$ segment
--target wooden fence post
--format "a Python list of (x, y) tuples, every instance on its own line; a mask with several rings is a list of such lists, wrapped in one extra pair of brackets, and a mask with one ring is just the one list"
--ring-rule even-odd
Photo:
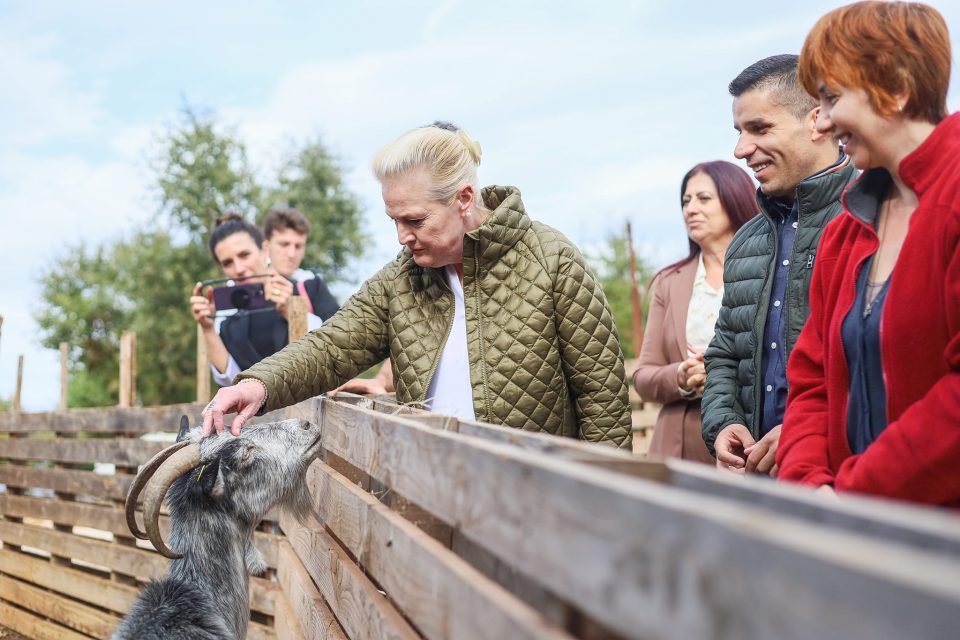
[(65, 411), (68, 409), (68, 356), (69, 346), (67, 342), (62, 342), (59, 344), (60, 354), (60, 396), (59, 411)]
[(24, 361), (24, 357), (21, 353), (18, 358), (17, 379), (15, 391), (12, 404), (12, 410), (15, 412), (19, 412), (21, 408), (22, 376), (23, 376)]
[(119, 407), (131, 407), (135, 405), (136, 389), (136, 334), (131, 331), (124, 331), (121, 337), (120, 352), (120, 378)]
[(210, 399), (211, 391), (210, 380), (211, 376), (208, 361), (208, 353), (207, 344), (203, 334), (203, 329), (198, 323), (197, 329), (196, 370), (197, 379), (196, 384), (197, 392), (196, 401), (199, 403), (207, 403)]
[(289, 298), (287, 303), (289, 312), (288, 325), (288, 341), (292, 343), (306, 334), (308, 329), (306, 300), (300, 296), (293, 296)]

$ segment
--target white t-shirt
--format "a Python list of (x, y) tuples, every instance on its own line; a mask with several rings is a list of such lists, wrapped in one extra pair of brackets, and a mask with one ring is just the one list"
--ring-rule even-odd
[(464, 293), (459, 277), (453, 266), (446, 266), (445, 272), (455, 299), (455, 312), (451, 330), (440, 356), (437, 368), (431, 381), (427, 393), (428, 406), (431, 411), (468, 420), (475, 420), (467, 341)]

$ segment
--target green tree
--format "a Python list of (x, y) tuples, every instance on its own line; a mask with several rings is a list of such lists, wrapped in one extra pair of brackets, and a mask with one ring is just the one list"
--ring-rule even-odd
[(56, 350), (61, 341), (71, 345), (72, 382), (69, 386), (70, 406), (96, 406), (115, 403), (118, 393), (118, 362), (120, 334), (130, 322), (131, 306), (118, 284), (118, 274), (109, 247), (88, 248), (83, 243), (70, 248), (40, 277), (42, 308), (35, 316), (41, 331), (43, 346)]
[[(362, 215), (357, 197), (345, 187), (342, 176), (345, 170), (318, 139), (293, 152), (283, 164), (277, 179), (277, 187), (270, 191), (269, 201), (293, 207), (301, 211), (311, 224), (311, 232), (304, 261), (305, 266), (318, 272), (327, 281), (342, 280), (350, 260), (361, 255), (369, 239), (362, 226)], [(268, 207), (263, 207), (257, 221), (262, 221)]]
[(67, 249), (40, 277), (42, 307), (36, 313), (44, 346), (55, 349), (62, 340), (70, 343), (70, 406), (102, 406), (116, 403), (118, 396), (119, 339), (125, 329), (137, 332), (137, 385), (140, 404), (149, 405), (189, 401), (195, 396), (196, 330), (186, 302), (196, 282), (220, 275), (206, 244), (217, 215), (234, 210), (252, 219), (267, 195), (302, 208), (315, 228), (309, 262), (331, 281), (340, 278), (349, 259), (362, 253), (365, 239), (360, 226), (361, 213), (355, 197), (346, 190), (339, 175), (341, 169), (318, 142), (307, 145), (287, 161), (271, 190), (257, 183), (243, 144), (234, 132), (220, 128), (214, 116), (186, 107), (178, 126), (158, 136), (160, 151), (153, 159), (159, 207), (152, 227), (132, 233), (120, 241), (91, 248), (81, 244)]
[[(632, 311), (629, 243), (625, 234), (621, 233), (608, 235), (606, 246), (600, 250), (587, 253), (586, 258), (595, 272), (611, 308), (618, 331), (622, 349), (626, 358), (635, 358), (639, 353), (639, 346), (635, 344), (632, 328)], [(642, 293), (655, 272), (642, 257), (636, 256), (637, 280)], [(646, 321), (648, 302), (646, 295), (641, 297), (644, 319)]]
[(220, 131), (214, 116), (209, 113), (201, 113), (193, 107), (186, 106), (182, 109), (180, 126), (162, 134), (158, 140), (162, 151), (151, 160), (156, 175), (160, 202), (158, 220), (172, 228), (186, 231), (190, 242), (202, 243), (212, 228), (217, 216), (227, 211), (235, 211), (250, 218), (254, 217), (262, 194), (248, 162), (245, 147), (232, 130)]

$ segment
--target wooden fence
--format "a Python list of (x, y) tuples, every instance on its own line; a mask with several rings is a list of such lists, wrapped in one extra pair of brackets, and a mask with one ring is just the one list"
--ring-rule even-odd
[[(834, 502), (762, 479), (731, 477), (697, 465), (651, 463), (600, 446), (455, 419), (396, 406), (389, 402), (349, 396), (336, 400), (315, 398), (265, 418), (302, 417), (322, 425), (323, 456), (307, 472), (316, 514), (302, 524), (282, 514), (263, 524), (255, 539), (272, 570), (251, 582), (251, 638), (441, 639), (606, 638), (956, 638), (960, 614), (960, 518), (946, 512), (851, 498)], [(167, 561), (127, 532), (121, 505), (135, 468), (167, 443), (142, 437), (175, 429), (180, 413), (198, 416), (200, 404), (145, 409), (121, 408), (0, 416), (0, 542), (0, 621), (32, 638), (106, 638), (147, 579), (164, 573)]]

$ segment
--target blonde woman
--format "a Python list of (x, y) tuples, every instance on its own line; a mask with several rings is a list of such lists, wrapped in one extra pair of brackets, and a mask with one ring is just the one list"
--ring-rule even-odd
[(238, 385), (221, 390), (204, 411), (204, 431), (222, 430), (224, 412), (239, 411), (231, 430), (238, 435), (244, 421), (259, 411), (273, 410), (333, 389), (389, 355), (399, 402), (420, 404), (449, 415), (599, 442), (630, 449), (631, 424), (622, 354), (610, 309), (601, 289), (578, 250), (556, 230), (528, 218), (517, 188), (494, 186), (478, 189), (476, 175), (481, 156), (480, 147), (463, 129), (440, 123), (409, 131), (381, 149), (373, 159), (373, 170), (381, 185), (386, 214), (395, 227), (403, 251), (369, 280), (324, 326), (241, 374)]

